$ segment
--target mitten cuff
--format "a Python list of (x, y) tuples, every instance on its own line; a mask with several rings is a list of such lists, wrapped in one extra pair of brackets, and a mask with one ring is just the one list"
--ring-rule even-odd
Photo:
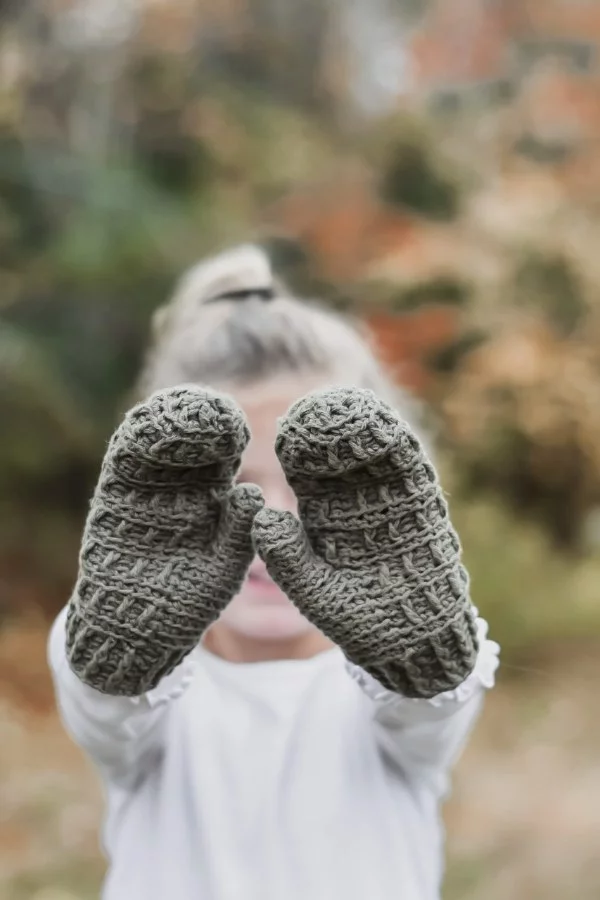
[(69, 609), (66, 628), (66, 656), (71, 669), (83, 683), (102, 693), (114, 696), (137, 697), (157, 689), (159, 684), (176, 669), (192, 648), (185, 650), (178, 646), (163, 646), (158, 642), (149, 638), (141, 639), (133, 635), (113, 633), (85, 620), (73, 605)]
[(476, 618), (479, 651), (474, 669), (461, 684), (454, 688), (427, 699), (407, 697), (400, 693), (388, 690), (375, 678), (359, 666), (347, 660), (346, 667), (349, 674), (367, 696), (381, 708), (391, 704), (395, 705), (399, 702), (421, 708), (425, 705), (440, 712), (463, 705), (483, 690), (492, 688), (495, 681), (495, 673), (498, 667), (500, 647), (496, 642), (487, 639), (489, 624), (477, 616), (478, 610), (473, 606), (473, 613)]

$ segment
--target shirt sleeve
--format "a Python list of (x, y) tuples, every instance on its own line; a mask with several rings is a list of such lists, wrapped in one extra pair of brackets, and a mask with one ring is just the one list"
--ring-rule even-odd
[(67, 607), (56, 618), (51, 630), (48, 643), (48, 659), (54, 683), (58, 710), (65, 728), (75, 742), (84, 750), (94, 763), (110, 781), (126, 787), (134, 783), (143, 771), (160, 756), (168, 711), (173, 700), (181, 696), (194, 676), (196, 665), (193, 653), (188, 657), (153, 690), (138, 697), (108, 696), (83, 683), (69, 666), (66, 654), (66, 625)]
[(456, 688), (430, 699), (407, 698), (388, 690), (362, 669), (348, 662), (348, 671), (373, 703), (373, 720), (382, 751), (402, 769), (408, 780), (427, 785), (438, 797), (447, 794), (449, 784), (449, 774), (465, 743), (482, 707), (485, 691), (494, 685), (495, 673), (499, 663), (499, 645), (487, 638), (488, 626), (484, 619), (478, 618), (479, 651), (475, 667), (465, 681)]

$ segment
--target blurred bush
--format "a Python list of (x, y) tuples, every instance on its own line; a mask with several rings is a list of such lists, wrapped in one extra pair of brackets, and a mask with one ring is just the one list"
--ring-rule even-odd
[[(366, 318), (392, 371), (424, 395), (434, 412), (479, 605), (489, 612), (502, 639), (516, 650), (556, 634), (584, 633), (597, 624), (594, 597), (600, 499), (600, 260), (597, 256), (600, 216), (591, 191), (574, 194), (560, 164), (524, 159), (514, 140), (521, 116), (516, 88), (478, 106), (398, 101), (391, 115), (360, 118), (352, 101), (352, 71), (332, 5), (315, 0), (298, 8), (282, 0), (249, 0), (237, 10), (124, 2), (118, 7), (87, 0), (85, 4), (12, 7), (0, 39), (0, 411), (5, 426), (0, 451), (0, 612), (15, 612), (14, 579), (34, 573), (40, 583), (38, 600), (52, 610), (66, 594), (74, 569), (78, 536), (106, 439), (129, 398), (152, 314), (184, 267), (221, 245), (251, 236), (265, 241), (281, 271), (299, 289)], [(399, 4), (411, 26), (430, 4)]]
[(534, 513), (557, 543), (571, 550), (580, 548), (586, 522), (600, 504), (600, 335), (590, 324), (566, 339), (552, 329), (546, 321), (517, 314), (500, 328), (460, 366), (442, 403), (447, 438), (451, 442), (466, 483), (471, 490), (492, 489), (520, 513)]
[(429, 218), (445, 221), (455, 219), (459, 211), (460, 187), (449, 175), (444, 172), (438, 155), (432, 143), (423, 136), (401, 133), (397, 137), (393, 134), (386, 135), (385, 144), (385, 157), (382, 163), (382, 170), (379, 188), (380, 194), (385, 201)]
[[(546, 530), (537, 523), (515, 517), (497, 496), (487, 492), (467, 499), (458, 492), (449, 497), (454, 522), (460, 534), (471, 579), (473, 600), (490, 622), (493, 637), (501, 644), (503, 663), (526, 666), (548, 650), (570, 652), (578, 643), (596, 640), (600, 631), (600, 605), (598, 601), (598, 585), (600, 581), (600, 554), (597, 550), (576, 558), (557, 553)], [(457, 487), (450, 476), (445, 484)]]

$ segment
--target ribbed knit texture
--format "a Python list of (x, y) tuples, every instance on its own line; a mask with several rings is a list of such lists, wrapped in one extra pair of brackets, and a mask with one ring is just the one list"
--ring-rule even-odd
[(262, 494), (256, 486), (232, 486), (242, 453), (249, 439), (249, 430), (241, 412), (229, 398), (195, 387), (180, 387), (156, 394), (130, 411), (110, 441), (84, 531), (78, 580), (68, 613), (67, 652), (71, 667), (85, 683), (108, 694), (135, 696), (153, 688), (197, 644), (206, 629), (239, 590), (254, 552), (250, 533), (253, 517), (262, 504)]
[(280, 423), (275, 447), (285, 473), (298, 499), (300, 522), (292, 514), (265, 509), (257, 514), (253, 530), (256, 547), (274, 580), (302, 612), (344, 651), (347, 657), (372, 675), (387, 688), (410, 697), (429, 698), (459, 685), (474, 668), (477, 651), (476, 625), (469, 597), (468, 576), (460, 561), (460, 544), (449, 520), (447, 506), (434, 468), (414, 434), (391, 407), (377, 399), (372, 392), (353, 388), (317, 392), (298, 401)]

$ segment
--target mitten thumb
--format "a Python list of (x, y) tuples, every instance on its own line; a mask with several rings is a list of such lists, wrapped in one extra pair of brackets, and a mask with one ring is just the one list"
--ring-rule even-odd
[(310, 544), (309, 539), (301, 523), (292, 513), (265, 508), (258, 513), (254, 520), (252, 533), (256, 550), (265, 564), (272, 579), (302, 611), (306, 600), (322, 589), (325, 580), (330, 572), (330, 566), (316, 555)]
[(215, 556), (227, 565), (228, 573), (234, 581), (243, 580), (247, 569), (254, 555), (254, 548), (252, 540), (252, 524), (255, 516), (264, 505), (262, 493), (257, 486), (248, 484), (234, 486), (224, 498), (220, 522), (215, 544)]

